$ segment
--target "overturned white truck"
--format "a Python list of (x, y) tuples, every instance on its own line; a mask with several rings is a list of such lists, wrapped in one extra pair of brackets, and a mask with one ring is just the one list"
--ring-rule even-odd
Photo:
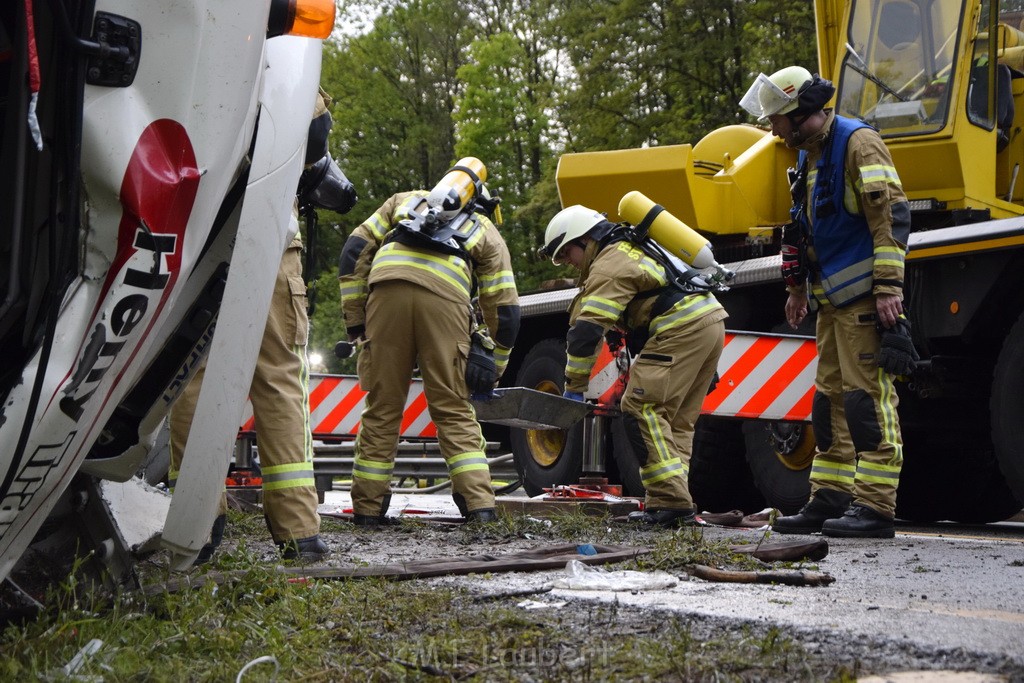
[(0, 344), (0, 577), (5, 578), (38, 548), (59, 556), (60, 548), (77, 548), (116, 575), (125, 568), (122, 543), (99, 494), (101, 481), (127, 481), (134, 475), (172, 401), (207, 351), (214, 381), (205, 382), (185, 464), (176, 498), (144, 513), (167, 512), (161, 540), (179, 566), (190, 562), (208, 534), (222, 480), (222, 457), (235, 439), (280, 258), (297, 225), (290, 218), (320, 75), (321, 41), (333, 30), (334, 4), (329, 0), (190, 0), (172, 3), (143, 3), (130, 0), (63, 0), (56, 2), (8, 2), (0, 6)]

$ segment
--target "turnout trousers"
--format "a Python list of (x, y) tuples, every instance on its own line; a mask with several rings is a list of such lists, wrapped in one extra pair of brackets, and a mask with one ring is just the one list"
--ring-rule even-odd
[(695, 509), (688, 487), (688, 472), (696, 420), (717, 368), (718, 361), (723, 349), (725, 326), (723, 316), (700, 318), (691, 325), (674, 329), (650, 339), (632, 364), (629, 380), (621, 404), (626, 432), (640, 463), (641, 478), (646, 489), (646, 507), (650, 509)]
[[(306, 290), (301, 270), (301, 247), (293, 242), (282, 258), (249, 394), (254, 416), (263, 486), (263, 508), (274, 541), (282, 543), (319, 534), (318, 496), (315, 486), (309, 418), (308, 369), (306, 354), (308, 323), (306, 308)], [(202, 367), (173, 406), (170, 416), (171, 442), (171, 487), (176, 478), (197, 401), (204, 371)], [(226, 512), (226, 503), (222, 498), (221, 512)]]
[(481, 429), (469, 400), (465, 374), (470, 344), (470, 311), (468, 303), (452, 301), (416, 284), (402, 280), (385, 280), (371, 285), (366, 308), (365, 344), (360, 352), (357, 367), (360, 385), (368, 393), (355, 446), (352, 488), (353, 509), (356, 514), (375, 516), (384, 514), (390, 496), (392, 475), (404, 410), (414, 370), (418, 365), (431, 418), (435, 424), (441, 453), (447, 464), (452, 483), (453, 497), (462, 496), (468, 511), (495, 507)]
[(865, 505), (890, 518), (894, 517), (897, 487), (902, 463), (902, 440), (897, 412), (898, 398), (891, 378), (877, 363), (881, 337), (875, 328), (876, 310), (874, 297), (867, 297), (842, 308), (823, 303), (817, 313), (816, 334), (818, 360), (812, 421), (817, 447), (810, 477), (812, 494), (822, 487), (853, 494), (855, 502)]

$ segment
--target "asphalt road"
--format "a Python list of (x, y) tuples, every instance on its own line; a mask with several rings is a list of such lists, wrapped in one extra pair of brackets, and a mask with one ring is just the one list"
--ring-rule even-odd
[[(830, 554), (818, 564), (820, 570), (836, 578), (830, 586), (815, 588), (774, 585), (713, 583), (697, 580), (683, 581), (670, 590), (632, 593), (592, 593), (591, 599), (616, 600), (624, 604), (783, 626), (802, 631), (850, 634), (851, 638), (899, 641), (942, 650), (964, 650), (1024, 664), (1024, 524), (1013, 524), (995, 532), (964, 534), (953, 528), (939, 529), (902, 528), (892, 540), (829, 539)], [(708, 529), (707, 535), (742, 539), (741, 534), (722, 529)], [(554, 594), (565, 595), (571, 592), (555, 590)]]
[[(830, 552), (816, 567), (836, 579), (828, 587), (799, 587), (782, 585), (717, 583), (684, 577), (669, 589), (622, 591), (553, 589), (543, 599), (603, 601), (715, 619), (778, 627), (801, 635), (801, 642), (813, 644), (816, 636), (874, 643), (883, 648), (889, 643), (946, 653), (955, 661), (957, 653), (970, 653), (969, 659), (990, 658), (994, 662), (1006, 662), (1024, 678), (1024, 523), (1006, 523), (969, 527), (951, 524), (924, 527), (899, 525), (895, 539), (829, 539)], [(564, 576), (564, 571), (499, 574), (488, 578), (488, 591), (532, 589)], [(405, 507), (437, 514), (457, 514), (448, 493), (436, 495), (396, 495), (391, 507), (392, 515)], [(762, 531), (709, 527), (703, 531), (708, 538), (749, 542), (761, 537)], [(329, 492), (325, 506), (335, 510), (348, 504), (346, 493)], [(454, 582), (473, 581), (472, 577), (451, 577)]]

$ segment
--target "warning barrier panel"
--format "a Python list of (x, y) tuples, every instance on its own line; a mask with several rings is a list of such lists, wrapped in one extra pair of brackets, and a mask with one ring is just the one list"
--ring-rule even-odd
[[(765, 420), (810, 421), (817, 359), (814, 338), (783, 335), (727, 332), (723, 352), (718, 365), (719, 383), (705, 400), (701, 412), (717, 416)], [(358, 432), (366, 395), (355, 376), (312, 374), (310, 378), (310, 401), (311, 429), (314, 438), (354, 437)], [(625, 386), (625, 380), (616, 362), (618, 358), (602, 345), (586, 397), (607, 405), (618, 405)], [(400, 433), (402, 439), (435, 439), (438, 431), (430, 417), (421, 379), (411, 381)], [(245, 434), (256, 432), (251, 405), (247, 401), (240, 431)]]
[[(313, 439), (321, 438), (354, 436), (358, 433), (361, 415), (365, 405), (366, 392), (362, 390), (355, 376), (311, 374), (309, 387), (310, 401), (310, 422)], [(429, 416), (422, 380), (412, 380), (406, 403), (400, 433), (401, 438), (431, 439), (437, 437), (437, 428)], [(246, 402), (240, 432), (251, 433), (257, 431), (250, 402)]]
[(718, 365), (719, 381), (717, 387), (706, 398), (702, 408), (703, 413), (719, 416), (767, 420), (810, 421), (817, 361), (814, 338), (738, 332), (726, 334), (724, 349)]

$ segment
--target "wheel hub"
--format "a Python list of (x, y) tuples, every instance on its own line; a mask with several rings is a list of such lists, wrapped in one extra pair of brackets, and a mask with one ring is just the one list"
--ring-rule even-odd
[(766, 426), (768, 439), (778, 459), (786, 468), (796, 471), (801, 470), (810, 465), (813, 460), (815, 452), (815, 444), (813, 432), (810, 426), (799, 423), (783, 422), (773, 422)]
[[(550, 467), (557, 461), (565, 445), (567, 431), (548, 428), (547, 430), (527, 430), (527, 441), (529, 445), (529, 451), (534, 461), (541, 467)], [(561, 395), (558, 385), (551, 381), (545, 380), (534, 386), (535, 390), (556, 395)]]

